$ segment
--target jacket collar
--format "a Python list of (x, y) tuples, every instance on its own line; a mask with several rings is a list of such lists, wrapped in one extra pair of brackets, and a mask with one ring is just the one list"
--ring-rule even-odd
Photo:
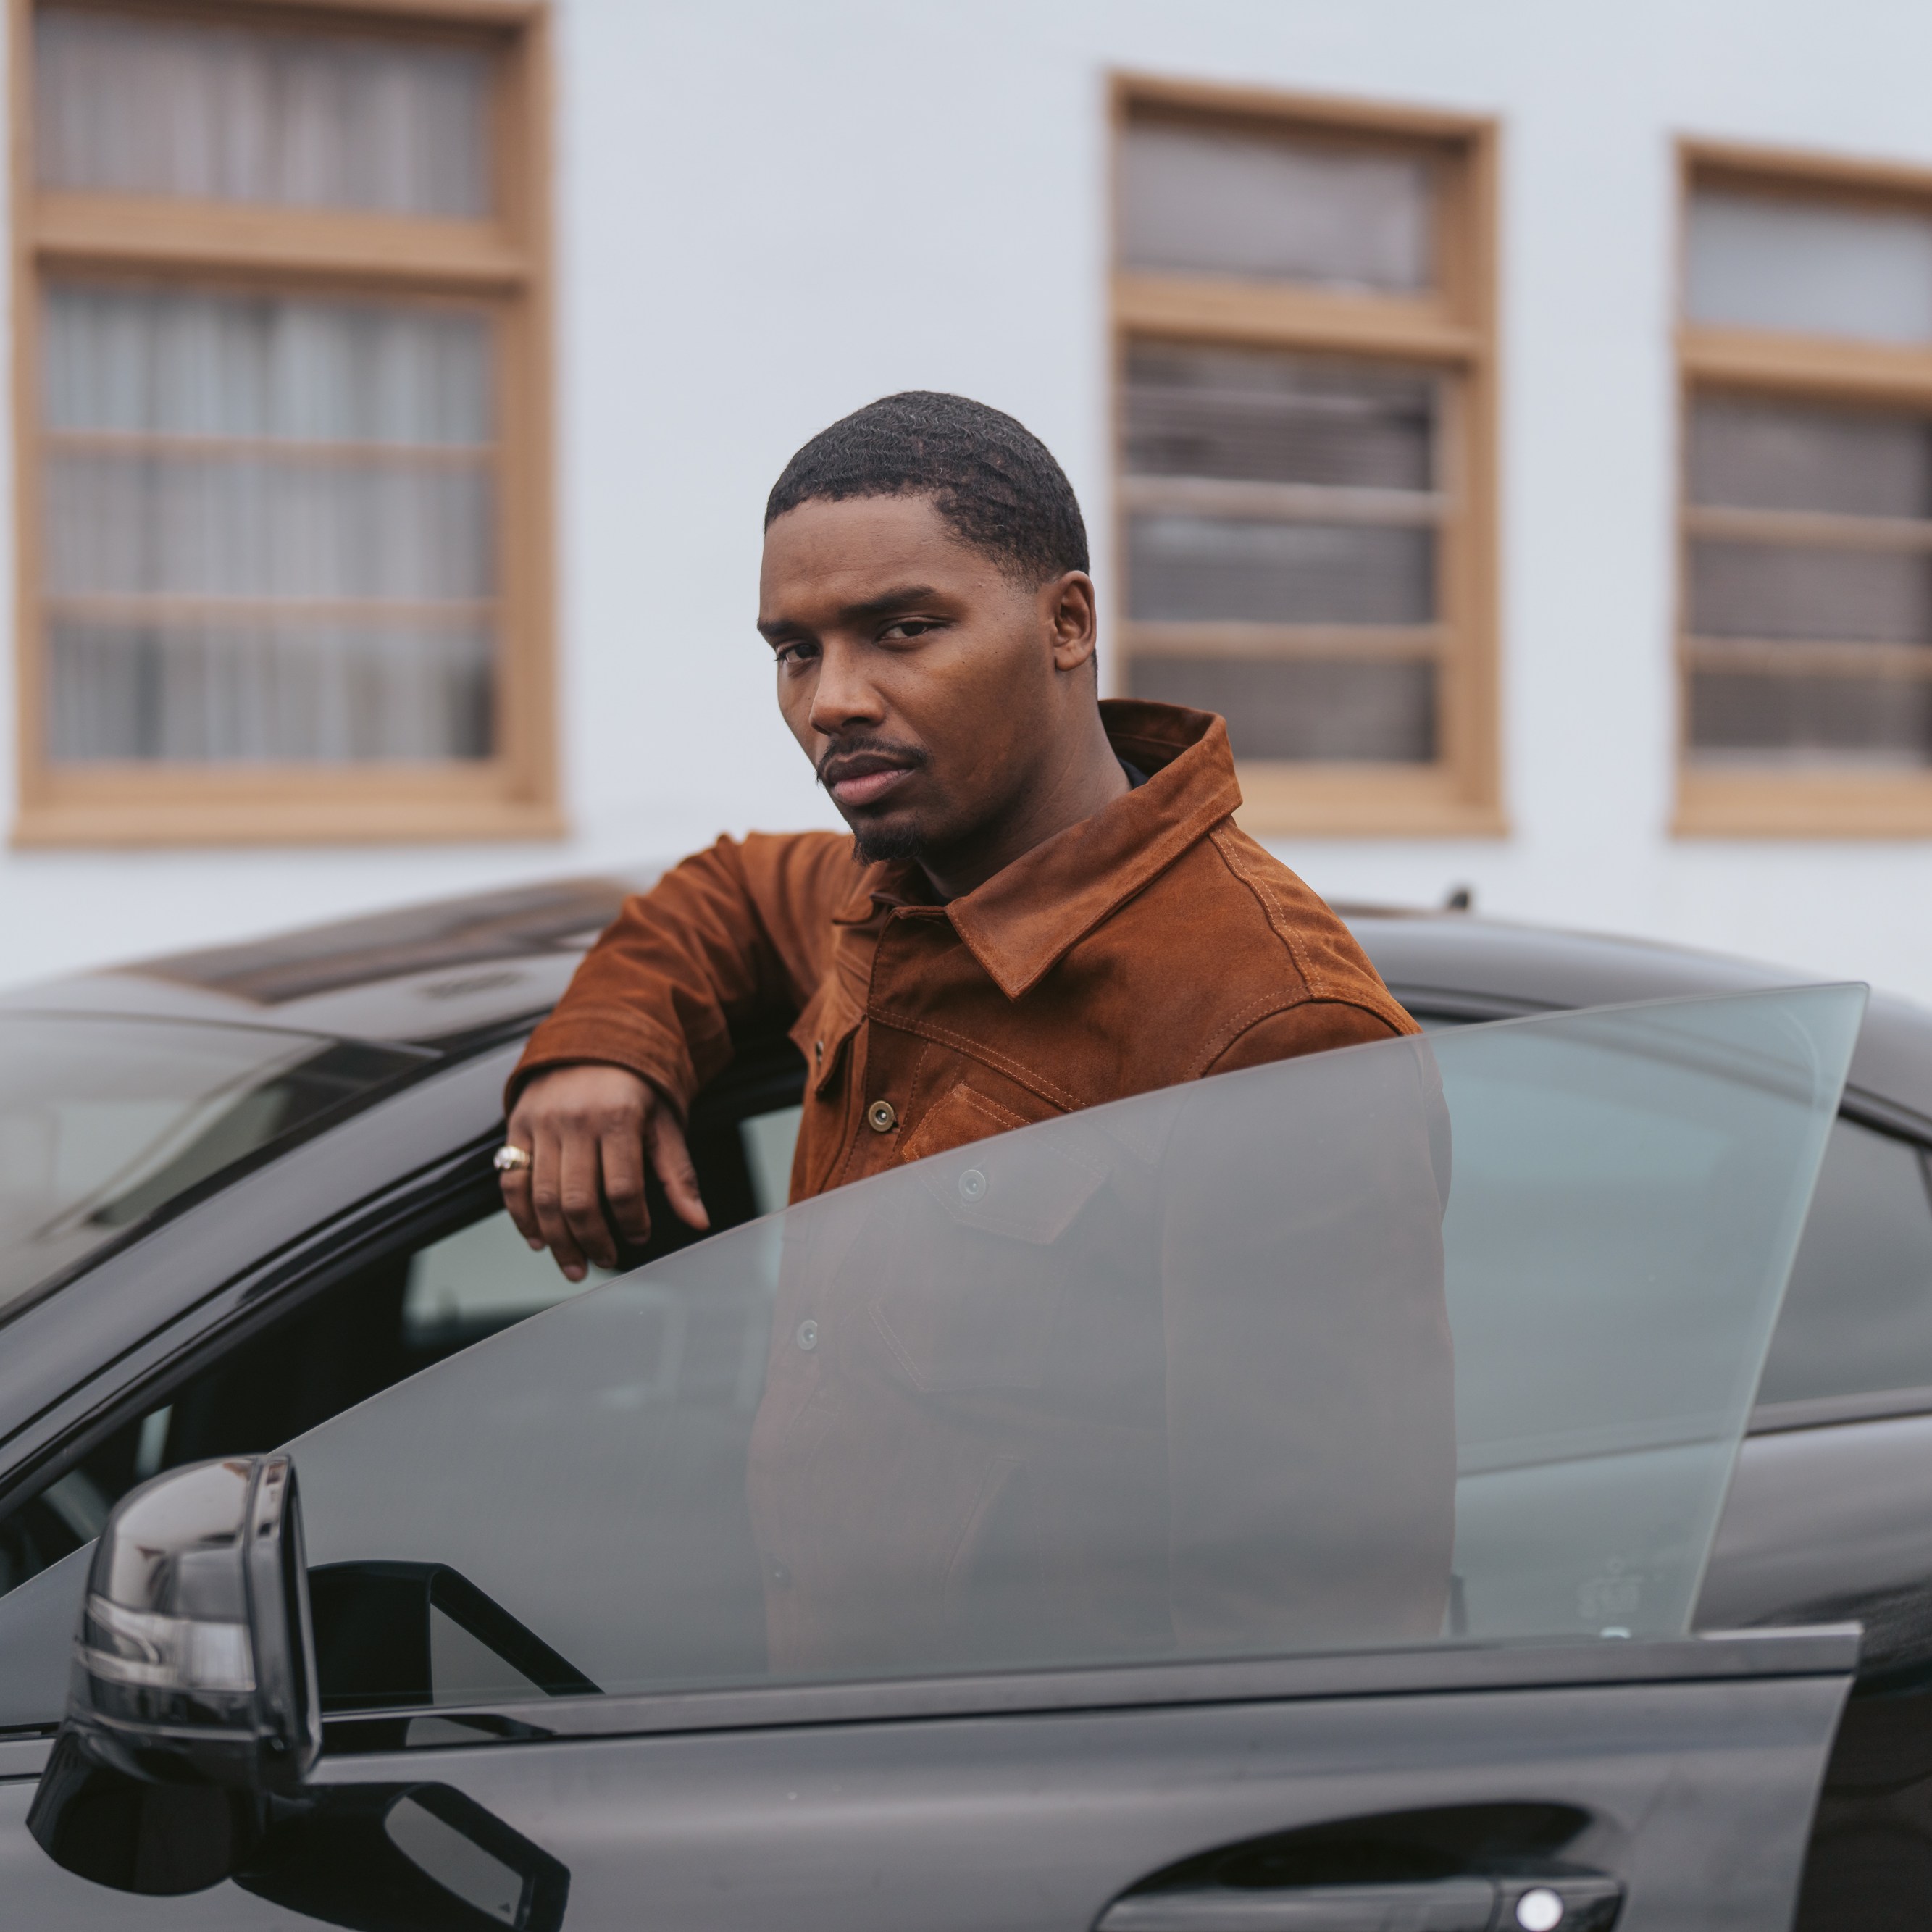
[[(1090, 818), (1053, 836), (944, 909), (959, 938), (1009, 999), (1022, 995), (1076, 945), (1240, 806), (1241, 800), (1224, 722), (1214, 715), (1144, 700), (1114, 700), (1101, 703), (1104, 728), (1117, 753), (1148, 774), (1148, 783), (1117, 799)], [(911, 864), (885, 861), (868, 867), (836, 923), (862, 924), (880, 907), (922, 903), (924, 876)]]

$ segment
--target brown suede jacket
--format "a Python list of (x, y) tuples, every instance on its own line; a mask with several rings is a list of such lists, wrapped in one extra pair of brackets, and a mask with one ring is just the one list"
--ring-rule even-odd
[(1149, 780), (942, 908), (922, 900), (923, 874), (909, 863), (856, 866), (850, 837), (826, 832), (721, 840), (630, 901), (586, 958), (555, 1012), (537, 1029), (511, 1082), (510, 1096), (537, 1069), (583, 1060), (622, 1064), (652, 1082), (680, 1110), (730, 1060), (733, 1026), (775, 1010), (796, 1018), (790, 1031), (806, 1058), (809, 1082), (790, 1184), (794, 1201), (1023, 1124), (1214, 1073), (1417, 1030), (1342, 923), (1300, 880), (1234, 825), (1240, 795), (1224, 724), (1213, 716), (1146, 701), (1102, 704), (1109, 740)]

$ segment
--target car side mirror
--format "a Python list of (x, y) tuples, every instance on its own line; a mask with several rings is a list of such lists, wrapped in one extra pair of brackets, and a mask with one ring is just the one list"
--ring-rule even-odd
[[(170, 1472), (128, 1495), (111, 1514), (93, 1557), (80, 1620), (67, 1713), (28, 1815), (29, 1830), (54, 1862), (82, 1878), (124, 1892), (158, 1897), (200, 1891), (230, 1878), (257, 1897), (354, 1931), (557, 1932), (571, 1876), (566, 1867), (460, 1792), (440, 1783), (307, 1784), (322, 1746), (316, 1646), (294, 1466), (281, 1454), (206, 1462)], [(440, 1585), (458, 1616), (554, 1695), (596, 1688), (466, 1581), (435, 1564), (335, 1565), (334, 1589), (364, 1609), (403, 1610), (402, 1627), (426, 1657), (429, 1614)], [(380, 1653), (397, 1646), (379, 1626), (371, 1639)]]
[(124, 1890), (158, 1895), (202, 1889), (232, 1871), (260, 1839), (271, 1796), (296, 1792), (320, 1752), (321, 1736), (305, 1562), (294, 1468), (286, 1455), (208, 1462), (167, 1473), (124, 1498), (103, 1532), (90, 1569), (76, 1637), (68, 1711), (28, 1818), (30, 1831), (55, 1862), (80, 1876)]

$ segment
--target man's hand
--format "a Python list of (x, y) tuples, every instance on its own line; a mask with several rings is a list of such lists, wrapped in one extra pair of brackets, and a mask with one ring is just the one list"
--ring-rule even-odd
[(626, 1069), (608, 1064), (584, 1064), (559, 1066), (535, 1076), (520, 1094), (508, 1124), (506, 1143), (529, 1152), (531, 1165), (502, 1174), (502, 1189), (508, 1212), (532, 1249), (549, 1248), (567, 1279), (582, 1280), (589, 1262), (608, 1268), (616, 1265), (618, 1239), (641, 1246), (650, 1232), (643, 1166), (646, 1154), (672, 1207), (683, 1222), (701, 1231), (710, 1226), (680, 1123), (661, 1095), (644, 1079)]

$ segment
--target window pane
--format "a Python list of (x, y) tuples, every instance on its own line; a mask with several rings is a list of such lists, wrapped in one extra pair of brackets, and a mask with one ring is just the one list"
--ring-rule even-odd
[(1760, 1401), (1769, 1402), (1932, 1386), (1932, 1197), (1924, 1151), (1916, 1144), (1842, 1119), (1834, 1125), (1760, 1392)]
[(1699, 670), (1690, 680), (1690, 734), (1696, 763), (1868, 765), (1880, 767), (1918, 766), (1932, 764), (1932, 678), (1756, 674)]
[(356, 760), (480, 758), (493, 748), (496, 514), (489, 323), (478, 313), (352, 302), (56, 286), (46, 298), (40, 578), (48, 611), (50, 754), (57, 759)]
[(1375, 625), (1424, 625), (1433, 616), (1434, 532), (1426, 529), (1352, 525), (1332, 526), (1162, 515), (1136, 517), (1130, 523), (1129, 605), (1131, 618), (1142, 622), (1212, 621)]
[(1894, 342), (1932, 340), (1932, 217), (1730, 193), (1703, 191), (1693, 195), (1689, 212), (1687, 310), (1695, 322)]
[(1128, 661), (1129, 680), (1132, 695), (1220, 713), (1227, 722), (1232, 748), (1238, 759), (1432, 762), (1436, 757), (1436, 667), (1426, 662), (1247, 658), (1137, 654)]
[[(700, 1244), (568, 1302), (380, 1395), (295, 1443), (314, 1563), (446, 1563), (604, 1690), (1326, 1649), (1464, 1636), (1505, 1642), (1684, 1634), (1863, 1006), (1856, 988), (1812, 988), (1476, 1028), (1302, 1060), (1149, 1094), (940, 1154)], [(325, 1701), (358, 1702), (356, 1684), (324, 1678)]]
[(51, 598), (142, 595), (463, 603), (487, 599), (491, 590), (491, 479), (478, 464), (409, 464), (394, 458), (346, 460), (238, 454), (164, 454), (55, 446), (43, 476), (43, 590)]
[(34, 130), (38, 178), (46, 188), (366, 209), (394, 214), (477, 218), (489, 212), (488, 103), (491, 62), (482, 50), (368, 36), (308, 33), (53, 7), (36, 13)]
[(322, 763), (475, 759), (488, 756), (494, 746), (494, 646), (488, 632), (476, 628), (275, 622), (90, 623), (57, 619), (49, 627), (48, 750), (56, 760), (305, 761)]
[(1120, 158), (1120, 261), (1130, 268), (1292, 281), (1340, 288), (1406, 294), (1431, 285), (1433, 184), (1430, 164), (1419, 158), (1325, 146), (1246, 128), (1207, 127), (1151, 121), (1135, 122), (1126, 131)]
[(490, 350), (488, 322), (476, 313), (349, 302), (56, 284), (47, 292), (43, 358), (43, 418), (50, 430), (316, 442), (482, 447), (491, 440)]
[(1687, 472), (1690, 501), (1704, 506), (1908, 519), (1932, 518), (1932, 424), (1923, 418), (1726, 397), (1704, 397), (1694, 400), (1690, 417)]
[(1424, 375), (1262, 352), (1136, 344), (1130, 351), (1126, 371), (1125, 461), (1130, 475), (1187, 476), (1426, 492), (1434, 488), (1436, 382)]
[(1690, 544), (1690, 625), (1694, 634), (1707, 637), (1912, 644), (1932, 643), (1932, 556), (1926, 553), (1698, 539)]

